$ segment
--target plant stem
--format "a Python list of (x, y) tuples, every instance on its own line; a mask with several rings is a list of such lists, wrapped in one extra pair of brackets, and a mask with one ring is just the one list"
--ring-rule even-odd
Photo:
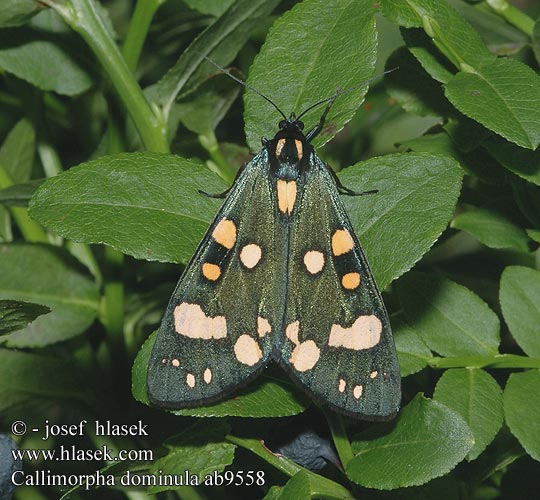
[(122, 273), (123, 269), (124, 255), (117, 250), (108, 246), (104, 246), (106, 263), (104, 291), (101, 315), (101, 320), (108, 334), (110, 342), (110, 350), (113, 363), (119, 368), (126, 364), (126, 348), (123, 335), (124, 331), (124, 289)]
[(352, 493), (340, 484), (303, 468), (282, 455), (276, 455), (266, 448), (261, 440), (249, 438), (242, 438), (227, 434), (226, 439), (230, 442), (246, 449), (254, 453), (273, 466), (285, 474), (291, 477), (300, 472), (302, 472), (308, 476), (310, 484), (311, 491), (313, 498), (317, 498), (329, 500), (335, 500), (354, 499)]
[(285, 474), (291, 477), (297, 473), (304, 469), (284, 456), (274, 454), (264, 446), (263, 442), (259, 440), (250, 438), (242, 438), (231, 435), (227, 435), (226, 438), (229, 442), (242, 447), (256, 454), (271, 465)]
[(540, 369), (540, 359), (511, 354), (502, 354), (494, 356), (470, 356), (448, 357), (433, 357), (428, 360), (428, 364), (433, 368), (452, 368), (465, 367), (488, 368), (510, 368), (517, 369), (536, 368)]
[(341, 415), (334, 413), (325, 407), (321, 407), (329, 426), (336, 449), (344, 469), (346, 465), (354, 456), (343, 422)]
[(532, 38), (535, 22), (529, 16), (514, 6), (508, 3), (507, 0), (485, 0), (489, 7), (511, 24)]
[(214, 171), (226, 182), (230, 185), (232, 184), (236, 176), (236, 172), (233, 167), (229, 164), (219, 148), (219, 145), (215, 136), (213, 133), (206, 135), (199, 135), (199, 142), (208, 152), (216, 168), (210, 168)]
[(66, 4), (61, 5), (51, 0), (42, 0), (45, 4), (54, 8), (71, 28), (80, 34), (92, 50), (96, 56), (109, 77), (115, 89), (126, 107), (136, 126), (147, 149), (156, 152), (169, 152), (166, 137), (167, 128), (157, 107), (152, 108), (147, 101), (111, 36), (98, 13), (93, 0), (67, 0)]
[(136, 69), (142, 48), (146, 39), (151, 22), (156, 11), (164, 0), (138, 0), (130, 22), (129, 28), (123, 45), (122, 52), (125, 61), (130, 70), (133, 71)]
[[(48, 243), (48, 239), (46, 234), (42, 227), (28, 216), (27, 208), (21, 207), (8, 207), (10, 212), (25, 240), (29, 242), (37, 242)], [(14, 185), (13, 181), (11, 177), (4, 167), (4, 166), (0, 164), (0, 190)]]

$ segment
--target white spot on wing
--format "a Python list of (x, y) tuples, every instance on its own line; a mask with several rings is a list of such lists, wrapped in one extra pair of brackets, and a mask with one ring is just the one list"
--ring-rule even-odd
[(361, 396), (363, 392), (363, 386), (361, 385), (356, 385), (353, 390), (353, 396), (357, 399), (359, 399)]
[(193, 374), (189, 373), (186, 376), (186, 383), (190, 388), (194, 388), (195, 386), (195, 378)]
[(293, 344), (298, 345), (299, 343), (299, 337), (298, 339), (299, 331), (299, 322), (298, 320), (286, 326), (286, 336)]
[(252, 366), (259, 362), (262, 357), (262, 352), (257, 342), (253, 338), (246, 334), (242, 334), (237, 340), (234, 346), (234, 352), (237, 360), (245, 365)]
[(261, 247), (255, 244), (248, 244), (243, 247), (240, 253), (240, 259), (244, 266), (250, 269), (254, 268), (260, 260), (262, 256), (262, 252)]
[(213, 339), (225, 338), (227, 334), (227, 326), (225, 316), (217, 316), (213, 318), (207, 316), (203, 311), (200, 305), (196, 304), (191, 304), (183, 302), (174, 309), (174, 319), (175, 331), (179, 334), (190, 338)]
[(271, 326), (268, 320), (265, 318), (259, 316), (257, 321), (258, 323), (258, 333), (259, 337), (263, 337), (267, 334), (271, 332)]
[(359, 316), (350, 328), (345, 328), (338, 324), (332, 325), (329, 337), (328, 344), (331, 347), (341, 347), (353, 350), (359, 350), (368, 349), (378, 344), (380, 340), (382, 329), (382, 324), (379, 318), (373, 315), (367, 316)]
[(346, 381), (344, 379), (340, 379), (339, 382), (338, 386), (338, 390), (341, 394), (342, 393), (345, 391), (346, 387)]
[(206, 384), (208, 384), (211, 382), (212, 378), (212, 370), (211, 372), (210, 368), (206, 368), (203, 375), (203, 379)]
[(297, 345), (292, 352), (289, 360), (296, 370), (300, 372), (311, 370), (315, 365), (319, 359), (320, 355), (320, 350), (313, 340), (308, 340)]
[(180, 361), (176, 358), (171, 361), (172, 366), (177, 367), (181, 366), (180, 365)]
[(309, 250), (304, 256), (304, 264), (309, 273), (313, 274), (317, 274), (323, 269), (325, 260), (322, 252), (314, 250)]

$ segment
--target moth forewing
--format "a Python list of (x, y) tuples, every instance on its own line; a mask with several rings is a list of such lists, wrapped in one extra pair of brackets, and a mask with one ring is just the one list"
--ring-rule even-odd
[(314, 397), (342, 413), (367, 419), (387, 419), (396, 414), (401, 398), (399, 369), (387, 312), (360, 245), (342, 203), (334, 181), (324, 164), (313, 151), (305, 176), (298, 184), (298, 209), (291, 217), (290, 230), (288, 286), (285, 333), (280, 359), (282, 366)]
[(275, 252), (283, 246), (275, 243), (279, 237), (271, 207), (273, 200), (267, 172), (267, 156), (264, 150), (248, 164), (236, 181), (226, 200), (182, 275), (166, 309), (150, 358), (147, 377), (147, 387), (150, 400), (157, 405), (170, 408), (180, 408), (206, 404), (222, 399), (255, 376), (267, 363), (274, 343), (272, 338), (275, 333), (268, 325), (278, 323), (277, 310), (274, 306), (276, 289), (272, 286), (281, 270), (274, 264), (283, 258)]

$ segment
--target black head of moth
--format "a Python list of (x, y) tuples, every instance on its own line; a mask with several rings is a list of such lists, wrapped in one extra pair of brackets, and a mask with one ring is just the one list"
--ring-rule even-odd
[(318, 401), (343, 414), (369, 420), (387, 420), (398, 412), (401, 396), (400, 373), (388, 315), (364, 254), (341, 201), (339, 193), (357, 194), (342, 186), (332, 170), (319, 158), (310, 142), (321, 130), (336, 93), (329, 103), (318, 124), (305, 135), (303, 123), (293, 115), (279, 122), (279, 130), (271, 140), (263, 139), (263, 148), (238, 174), (221, 208), (181, 277), (166, 309), (148, 365), (147, 384), (149, 399), (157, 406), (174, 409), (204, 405), (224, 399), (256, 376), (272, 360), (276, 361), (300, 387)]

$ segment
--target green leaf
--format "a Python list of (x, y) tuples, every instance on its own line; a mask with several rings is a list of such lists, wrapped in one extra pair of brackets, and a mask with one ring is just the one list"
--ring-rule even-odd
[(0, 299), (17, 300), (42, 304), (50, 308), (52, 312), (37, 319), (27, 327), (11, 334), (2, 337), (2, 341), (11, 347), (40, 347), (65, 340), (80, 334), (92, 323), (96, 316), (98, 308), (98, 287), (90, 278), (80, 272), (77, 265), (68, 253), (55, 248), (43, 245), (12, 244), (0, 246), (0, 274), (1, 278), (0, 289)]
[(309, 500), (312, 498), (309, 477), (306, 472), (300, 471), (293, 476), (285, 485), (277, 498), (279, 500)]
[[(154, 462), (150, 470), (152, 474), (158, 476), (162, 474), (170, 474), (185, 477), (187, 473), (191, 479), (192, 475), (197, 477), (197, 484), (204, 484), (206, 475), (210, 475), (216, 472), (220, 473), (233, 462), (236, 446), (223, 440), (227, 428), (222, 422), (210, 423), (206, 420), (203, 424), (197, 423), (189, 427), (176, 436), (168, 439), (164, 446), (169, 450), (167, 454)], [(150, 486), (148, 490), (151, 494), (177, 488), (173, 486)]]
[(538, 243), (540, 243), (540, 230), (527, 229), (527, 233), (530, 238), (534, 241)]
[(415, 28), (407, 29), (401, 28), (401, 33), (407, 47), (412, 54), (418, 61), (424, 69), (435, 80), (442, 83), (448, 82), (454, 74), (455, 69), (451, 64), (436, 48), (427, 34), (423, 30)]
[(184, 0), (184, 3), (192, 9), (196, 10), (201, 13), (211, 15), (215, 17), (218, 17), (224, 13), (232, 4), (235, 0)]
[(27, 206), (36, 189), (44, 182), (44, 179), (37, 179), (24, 183), (11, 186), (0, 190), (0, 204), (15, 206)]
[(25, 327), (39, 316), (50, 312), (51, 310), (47, 306), (26, 302), (7, 300), (0, 300), (0, 335), (4, 335), (13, 331), (19, 330)]
[(21, 25), (27, 22), (44, 7), (43, 5), (33, 0), (3, 0), (1, 9), (0, 10), (0, 28), (12, 27)]
[(485, 208), (473, 207), (457, 215), (451, 223), (451, 227), (465, 231), (472, 235), (489, 248), (509, 248), (524, 252), (529, 252), (529, 239), (524, 229), (513, 223), (507, 216), (496, 211)]
[(514, 144), (505, 141), (497, 140), (483, 142), (483, 145), (492, 156), (504, 167), (524, 179), (537, 185), (540, 185), (540, 151), (533, 151), (519, 147)]
[(217, 194), (225, 189), (222, 181), (197, 162), (176, 156), (151, 153), (116, 154), (85, 163), (48, 180), (35, 194), (30, 205), (30, 215), (50, 230), (70, 239), (87, 243), (105, 243), (137, 258), (174, 262), (187, 262), (192, 254), (220, 205), (220, 201), (200, 195), (198, 189)]
[(278, 486), (271, 486), (267, 493), (263, 498), (262, 500), (278, 500), (280, 495), (283, 488)]
[(385, 17), (406, 28), (423, 28), (434, 40), (440, 50), (454, 63), (465, 63), (473, 67), (483, 61), (489, 61), (495, 58), (489, 51), (476, 31), (446, 2), (427, 0), (385, 0), (382, 4), (382, 11)]
[(499, 332), (500, 328), (498, 317), (483, 300), (468, 289), (449, 280), (428, 274), (414, 272), (406, 275), (398, 283), (398, 293), (408, 323), (432, 350), (444, 356), (497, 355), (500, 338)]
[(527, 218), (530, 223), (536, 228), (540, 228), (540, 186), (528, 182), (516, 176), (511, 179), (512, 190), (516, 204), (517, 204), (520, 210)]
[(422, 340), (410, 326), (406, 322), (403, 314), (399, 314), (392, 317), (391, 321), (393, 330), (393, 334), (398, 355), (401, 376), (405, 377), (420, 371), (425, 367), (432, 356), (431, 352)]
[(385, 76), (384, 80), (386, 89), (389, 95), (398, 102), (405, 111), (424, 116), (447, 116), (452, 109), (445, 97), (441, 85), (430, 77), (419, 63), (405, 47), (399, 47), (388, 59), (385, 66), (385, 70), (395, 70)]
[(375, 277), (381, 289), (385, 289), (390, 282), (411, 268), (430, 248), (446, 227), (453, 214), (454, 208), (459, 195), (463, 171), (453, 159), (443, 156), (418, 153), (406, 153), (374, 158), (357, 164), (342, 171), (339, 177), (343, 184), (349, 188), (358, 191), (378, 189), (378, 194), (358, 197), (346, 196), (342, 198), (357, 234), (359, 236)]
[(532, 69), (517, 60), (502, 58), (487, 62), (477, 67), (475, 73), (461, 72), (453, 76), (445, 87), (445, 95), (456, 107), (460, 111), (511, 142), (529, 149), (535, 149), (540, 143), (540, 79)]
[(48, 401), (59, 399), (72, 399), (86, 403), (90, 403), (90, 396), (81, 373), (80, 367), (75, 366), (70, 359), (63, 359), (0, 348), (0, 411), (3, 412), (10, 408), (17, 406), (27, 400), (34, 400), (39, 398)]
[[(295, 415), (303, 412), (310, 403), (308, 399), (297, 391), (294, 385), (276, 369), (268, 368), (264, 373), (260, 375), (247, 387), (239, 391), (229, 399), (222, 402), (203, 407), (178, 410), (173, 413), (179, 415), (205, 417), (218, 417), (231, 416), (260, 418), (265, 417), (279, 417)], [(134, 398), (145, 404), (149, 405), (146, 386), (146, 375), (148, 363), (157, 332), (154, 332), (144, 344), (136, 357), (132, 370), (132, 390)]]
[(532, 41), (532, 47), (534, 55), (539, 65), (540, 63), (540, 19), (538, 19), (535, 23), (534, 25)]
[(539, 333), (540, 317), (540, 304), (538, 300), (540, 296), (540, 272), (529, 268), (517, 266), (507, 266), (501, 277), (499, 298), (503, 315), (513, 337), (526, 354), (532, 357), (540, 358), (540, 337)]
[(0, 147), (0, 164), (5, 170), (15, 184), (27, 181), (30, 177), (33, 165), (36, 146), (35, 141), (35, 131), (31, 122), (27, 119), (22, 119), (13, 127)]
[[(334, 94), (338, 88), (347, 88), (366, 82), (372, 75), (375, 66), (377, 43), (373, 3), (369, 0), (341, 0), (330, 2), (322, 0), (305, 0), (277, 19), (250, 69), (248, 83), (269, 97), (287, 115), (292, 112), (298, 115), (311, 105)], [(253, 151), (260, 149), (261, 136), (273, 136), (280, 118), (276, 110), (267, 102), (253, 92), (246, 92), (244, 96), (246, 133), (248, 144)], [(324, 130), (312, 143), (317, 147), (321, 146), (335, 136), (352, 117), (363, 101), (368, 88), (367, 84), (337, 99), (331, 109)], [(316, 124), (322, 113), (322, 106), (307, 114), (305, 120), (307, 131)]]
[(377, 428), (376, 435), (367, 431), (351, 443), (356, 456), (346, 466), (347, 475), (353, 481), (365, 487), (387, 490), (424, 484), (432, 479), (448, 473), (467, 455), (475, 442), (470, 430), (461, 416), (441, 403), (428, 399), (418, 394), (401, 412), (395, 424), (385, 424)]
[(186, 99), (175, 104), (175, 110), (179, 115), (181, 121), (188, 129), (200, 135), (206, 136), (212, 134), (227, 112), (240, 92), (240, 86), (235, 82), (225, 75), (218, 75), (212, 78), (198, 89), (195, 95), (189, 95)]
[(194, 40), (174, 65), (158, 83), (155, 90), (157, 94), (157, 102), (166, 109), (166, 115), (179, 94), (184, 90), (195, 86), (211, 74), (216, 72), (216, 68), (205, 60), (204, 55), (221, 65), (225, 66), (231, 62), (251, 35), (253, 30), (261, 24), (279, 2), (279, 0), (237, 0), (218, 19), (199, 35)]
[(6, 71), (45, 91), (52, 91), (66, 95), (74, 95), (79, 94), (89, 89), (93, 80), (81, 64), (82, 58), (80, 54), (72, 54), (70, 45), (61, 43), (59, 38), (55, 38), (53, 42), (46, 38), (40, 38), (39, 32), (24, 28), (14, 30), (0, 30), (0, 66)]
[(536, 370), (529, 370), (524, 372), (511, 374), (507, 382), (503, 397), (504, 403), (504, 410), (506, 422), (512, 433), (518, 440), (528, 454), (535, 459), (540, 461), (540, 371)]
[(475, 460), (493, 440), (503, 425), (503, 412), (502, 391), (493, 377), (483, 370), (474, 368), (463, 368), (461, 369), (452, 369), (445, 371), (436, 386), (433, 398), (450, 408), (463, 417), (472, 431), (475, 443), (468, 455), (468, 460)]
[(425, 152), (435, 154), (442, 154), (454, 158), (466, 172), (490, 183), (496, 182), (505, 183), (507, 174), (506, 171), (495, 162), (487, 153), (480, 149), (477, 149), (470, 153), (464, 153), (460, 151), (450, 136), (445, 132), (427, 134), (413, 139), (401, 142), (400, 145), (405, 146), (415, 152)]

